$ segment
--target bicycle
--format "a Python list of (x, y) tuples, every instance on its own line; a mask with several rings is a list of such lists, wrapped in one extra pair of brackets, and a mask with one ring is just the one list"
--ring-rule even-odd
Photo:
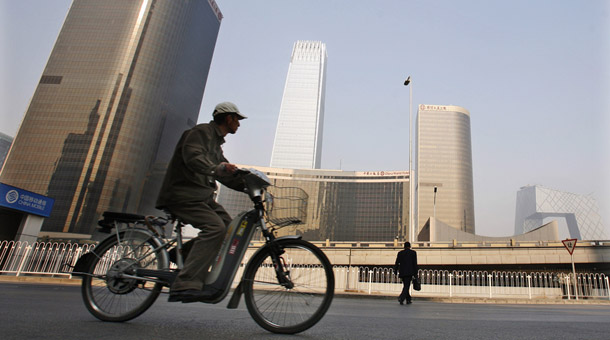
[[(304, 331), (317, 323), (329, 309), (334, 295), (334, 276), (331, 264), (326, 256), (319, 248), (297, 236), (274, 237), (274, 230), (285, 226), (304, 222), (307, 197), (304, 191), (300, 195), (273, 199), (269, 192), (270, 182), (266, 175), (256, 170), (239, 170), (254, 208), (238, 214), (229, 225), (224, 242), (204, 286), (205, 296), (200, 302), (217, 304), (227, 296), (255, 231), (259, 229), (265, 242), (250, 258), (227, 306), (230, 310), (237, 308), (243, 293), (247, 308), (254, 321), (265, 329), (275, 333), (293, 334)], [(113, 212), (106, 212), (98, 223), (105, 232), (113, 233), (90, 252), (82, 256), (73, 268), (72, 275), (82, 276), (81, 293), (88, 311), (102, 321), (122, 322), (135, 318), (145, 312), (161, 294), (164, 287), (169, 287), (183, 264), (182, 249), (182, 229), (185, 224), (170, 214), (166, 218)], [(170, 248), (176, 249), (175, 268), (170, 268)], [(172, 237), (165, 237), (166, 231), (173, 229)]]

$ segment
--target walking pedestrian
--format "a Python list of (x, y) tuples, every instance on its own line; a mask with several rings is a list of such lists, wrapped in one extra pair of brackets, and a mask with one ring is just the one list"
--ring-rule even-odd
[(410, 242), (404, 242), (404, 250), (398, 252), (395, 263), (394, 269), (402, 280), (403, 282), (403, 289), (398, 298), (398, 302), (403, 306), (404, 300), (408, 304), (412, 304), (412, 299), (409, 291), (412, 279), (418, 274), (417, 253), (411, 249), (411, 245)]

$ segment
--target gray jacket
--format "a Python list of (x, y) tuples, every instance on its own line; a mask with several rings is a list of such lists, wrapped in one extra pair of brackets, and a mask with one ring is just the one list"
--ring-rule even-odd
[(212, 121), (206, 124), (200, 124), (184, 132), (177, 145), (169, 165), (155, 206), (160, 209), (173, 205), (189, 202), (207, 201), (213, 198), (213, 194), (216, 189), (216, 180), (233, 189), (243, 191), (244, 186), (240, 178), (233, 176), (219, 176), (216, 172), (217, 166), (223, 162), (228, 162), (224, 156), (221, 146), (225, 141), (217, 124)]

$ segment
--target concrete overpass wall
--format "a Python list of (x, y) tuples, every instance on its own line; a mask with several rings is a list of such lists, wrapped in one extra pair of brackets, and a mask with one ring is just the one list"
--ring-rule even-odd
[[(418, 264), (423, 265), (442, 266), (495, 265), (499, 266), (510, 265), (542, 265), (571, 264), (571, 257), (561, 242), (543, 242), (517, 243), (513, 241), (501, 243), (449, 243), (415, 244), (413, 248), (418, 253)], [(336, 243), (314, 242), (326, 253), (333, 265), (386, 266), (393, 265), (397, 252), (402, 249), (399, 244), (369, 243)], [(577, 243), (574, 253), (574, 260), (578, 270), (578, 264), (610, 263), (610, 241), (582, 241)]]

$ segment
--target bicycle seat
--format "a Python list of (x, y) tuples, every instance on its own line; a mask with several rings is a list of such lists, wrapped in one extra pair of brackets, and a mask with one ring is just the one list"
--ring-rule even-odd
[(170, 221), (177, 221), (181, 223), (185, 223), (185, 221), (176, 215), (172, 213), (169, 209), (165, 208), (162, 209), (162, 210), (166, 215), (167, 219)]
[(103, 219), (98, 221), (98, 225), (101, 227), (103, 232), (107, 232), (114, 227), (114, 222), (123, 223), (134, 223), (140, 221), (144, 221), (145, 217), (141, 215), (127, 213), (107, 211), (103, 213)]

